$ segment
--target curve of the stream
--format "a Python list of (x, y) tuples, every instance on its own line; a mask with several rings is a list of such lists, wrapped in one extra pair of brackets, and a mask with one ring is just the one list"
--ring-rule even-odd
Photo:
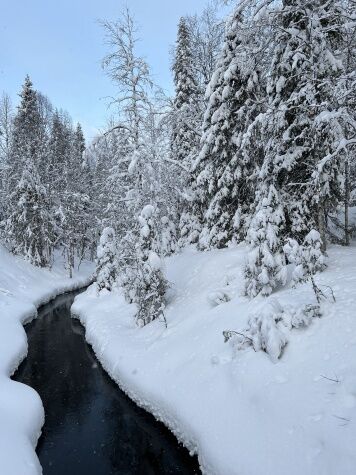
[(78, 321), (70, 317), (70, 307), (77, 292), (61, 296), (41, 308), (37, 319), (26, 325), (29, 347), (28, 356), (20, 366), (13, 378), (34, 388), (40, 394), (45, 410), (45, 423), (37, 449), (44, 475), (128, 475), (191, 474), (200, 473), (197, 459), (191, 457), (164, 425), (158, 422), (148, 413), (134, 404), (105, 373), (84, 338), (84, 329)]

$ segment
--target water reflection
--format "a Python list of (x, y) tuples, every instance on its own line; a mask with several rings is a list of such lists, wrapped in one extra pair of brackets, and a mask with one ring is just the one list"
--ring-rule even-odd
[(29, 343), (29, 354), (15, 375), (15, 379), (31, 386), (40, 394), (45, 408), (46, 417), (45, 424), (37, 449), (44, 475), (87, 475), (136, 474), (140, 475), (173, 474), (200, 474), (196, 458), (191, 458), (186, 450), (178, 444), (173, 435), (150, 415), (138, 407), (127, 398), (104, 372), (84, 339), (84, 330), (78, 321), (70, 318), (70, 309), (75, 293), (63, 295), (42, 308), (37, 319), (26, 326)]

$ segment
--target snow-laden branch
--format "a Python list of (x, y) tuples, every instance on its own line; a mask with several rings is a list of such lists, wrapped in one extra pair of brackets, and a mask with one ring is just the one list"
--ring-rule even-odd
[(111, 128), (102, 135), (105, 136), (106, 136), (113, 132), (113, 131), (121, 129), (126, 131), (131, 132), (130, 126), (129, 128), (128, 126), (121, 124), (120, 124)]
[(348, 139), (342, 139), (334, 152), (325, 156), (319, 163), (318, 165), (318, 169), (319, 173), (321, 173), (326, 163), (328, 162), (337, 156), (342, 150), (346, 150), (347, 147), (354, 144), (356, 145), (356, 137), (355, 139), (351, 139), (347, 140)]
[(168, 163), (170, 163), (183, 169), (185, 172), (190, 173), (192, 172), (181, 163), (175, 160), (171, 159), (167, 157), (166, 157), (162, 160)]

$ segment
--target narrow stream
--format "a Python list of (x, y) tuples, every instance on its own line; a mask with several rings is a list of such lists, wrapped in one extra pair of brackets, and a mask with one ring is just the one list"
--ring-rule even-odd
[(40, 309), (38, 318), (26, 326), (29, 345), (29, 355), (20, 366), (13, 379), (31, 386), (40, 394), (45, 410), (45, 423), (37, 449), (44, 475), (83, 475), (140, 474), (144, 475), (171, 474), (200, 474), (197, 458), (190, 457), (187, 450), (178, 444), (176, 439), (164, 425), (158, 422), (149, 414), (135, 405), (104, 372), (84, 338), (84, 330), (80, 323), (70, 317), (70, 308), (76, 293), (70, 293), (59, 297)]

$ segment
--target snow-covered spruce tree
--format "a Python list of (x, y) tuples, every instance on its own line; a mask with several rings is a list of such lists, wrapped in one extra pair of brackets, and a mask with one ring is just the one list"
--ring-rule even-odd
[(182, 17), (179, 22), (177, 40), (175, 52), (175, 57), (173, 66), (175, 89), (174, 107), (175, 113), (174, 115), (175, 119), (173, 127), (171, 140), (172, 158), (178, 161), (189, 169), (191, 166), (191, 150), (198, 147), (200, 137), (197, 132), (200, 126), (199, 101), (200, 97), (194, 69), (191, 39), (186, 18)]
[(59, 229), (59, 242), (62, 247), (65, 260), (65, 264), (71, 279), (75, 263), (75, 257), (79, 257), (79, 264), (85, 256), (86, 234), (88, 221), (89, 197), (85, 194), (67, 187), (63, 192), (61, 196), (61, 203), (58, 215), (60, 219), (57, 226), (57, 232)]
[(91, 235), (89, 226), (93, 224), (92, 216), (93, 212), (93, 207), (90, 199), (91, 195), (90, 182), (90, 170), (85, 165), (83, 154), (85, 149), (85, 141), (81, 126), (79, 122), (71, 134), (71, 143), (68, 167), (68, 190), (72, 197), (72, 225), (71, 229), (74, 235), (74, 244), (78, 255), (81, 260), (84, 257), (86, 250), (90, 248)]
[(83, 150), (81, 145), (77, 141), (75, 132), (73, 136), (72, 152), (72, 156), (71, 160), (76, 163), (75, 169), (77, 174), (75, 180), (76, 186), (74, 190), (79, 193), (82, 200), (83, 206), (81, 213), (84, 217), (80, 224), (78, 246), (78, 258), (86, 257), (91, 260), (95, 260), (97, 247), (100, 237), (101, 230), (111, 225), (107, 222), (104, 222), (103, 218), (105, 207), (102, 201), (107, 195), (105, 187), (109, 173), (105, 171), (105, 176), (101, 172), (97, 174), (97, 170), (102, 166), (98, 164), (101, 154), (100, 147), (96, 148), (99, 138), (94, 139), (92, 143)]
[(340, 41), (342, 34), (341, 0), (331, 2), (324, 0), (309, 1), (299, 0), (283, 0), (282, 8), (273, 15), (276, 32), (275, 47), (268, 83), (268, 111), (265, 116), (262, 126), (267, 155), (273, 156), (282, 199), (288, 210), (287, 216), (288, 234), (301, 242), (311, 229), (317, 229), (321, 236), (324, 252), (326, 247), (326, 216), (340, 201), (342, 195), (343, 177), (343, 163), (345, 152), (344, 141), (344, 127), (334, 93), (343, 73), (343, 68), (340, 55)]
[(80, 124), (78, 123), (76, 131), (75, 148), (76, 154), (81, 164), (78, 179), (82, 178), (82, 185), (80, 188), (82, 195), (87, 201), (87, 205), (85, 211), (85, 220), (82, 238), (80, 248), (81, 249), (80, 254), (84, 256), (84, 252), (92, 260), (92, 250), (96, 242), (96, 236), (95, 227), (96, 223), (95, 214), (95, 207), (94, 202), (95, 198), (93, 184), (94, 166), (90, 163), (86, 154), (86, 145), (84, 135)]
[(60, 197), (62, 192), (67, 188), (68, 176), (68, 164), (71, 151), (72, 128), (70, 118), (65, 112), (56, 110), (53, 115), (48, 148), (48, 155), (46, 175), (46, 182), (49, 186), (53, 204), (58, 207), (61, 201)]
[(52, 220), (47, 192), (41, 181), (40, 167), (44, 160), (45, 148), (44, 139), (45, 135), (44, 124), (38, 108), (37, 95), (28, 76), (27, 76), (20, 96), (21, 100), (14, 122), (9, 156), (7, 166), (7, 188), (12, 191), (8, 194), (7, 207), (7, 217), (5, 232), (6, 240), (14, 252), (22, 254), (36, 265), (45, 266), (50, 263), (53, 243), (51, 239), (52, 234)]
[(43, 145), (41, 141), (44, 126), (39, 111), (36, 91), (34, 89), (30, 79), (27, 75), (20, 95), (21, 101), (14, 119), (13, 128), (7, 165), (7, 177), (9, 189), (13, 191), (21, 176), (24, 164), (28, 158), (32, 158), (35, 164), (40, 163), (43, 150)]
[(299, 245), (297, 241), (293, 239), (288, 239), (284, 247), (285, 253), (291, 263), (295, 264), (295, 268), (292, 277), (294, 285), (310, 281), (319, 305), (322, 299), (321, 298), (326, 296), (324, 294), (315, 282), (314, 278), (315, 274), (324, 270), (326, 266), (325, 257), (322, 251), (322, 243), (320, 233), (313, 228), (306, 236), (302, 245)]
[(164, 318), (165, 300), (165, 296), (168, 285), (162, 270), (162, 263), (160, 258), (154, 250), (157, 237), (156, 233), (155, 212), (153, 205), (146, 205), (142, 210), (138, 219), (139, 225), (139, 239), (136, 246), (136, 260), (134, 272), (132, 278), (132, 283), (133, 287), (130, 293), (131, 300), (136, 303), (138, 308), (136, 319), (138, 325), (143, 326), (158, 318)]
[(67, 189), (67, 168), (68, 158), (70, 151), (70, 130), (68, 126), (67, 120), (65, 120), (64, 114), (57, 110), (52, 113), (49, 135), (47, 159), (42, 172), (44, 182), (47, 188), (51, 209), (51, 213), (54, 218), (54, 234), (53, 239), (57, 246), (61, 244), (64, 234), (63, 224), (64, 218), (63, 202), (65, 198), (65, 194)]
[(115, 232), (113, 228), (107, 227), (102, 232), (97, 250), (96, 271), (96, 285), (98, 292), (104, 289), (112, 291), (113, 287), (117, 281), (118, 273), (117, 252)]
[(229, 242), (243, 239), (246, 233), (246, 221), (250, 206), (254, 196), (255, 172), (258, 153), (245, 154), (243, 150), (242, 140), (250, 124), (259, 112), (260, 104), (260, 75), (259, 64), (261, 53), (256, 53), (258, 49), (253, 29), (249, 29), (244, 25), (242, 12), (238, 8), (228, 24), (224, 46), (215, 72), (207, 89), (208, 104), (204, 119), (201, 151), (196, 166), (200, 196), (205, 212), (203, 229), (199, 241), (201, 249), (226, 246)]
[[(200, 16), (189, 16), (182, 18), (179, 24), (178, 34), (173, 67), (176, 92), (174, 103), (174, 114), (172, 139), (176, 142), (172, 147), (171, 158), (183, 161), (184, 167), (180, 170), (176, 168), (175, 174), (180, 173), (181, 179), (179, 201), (179, 238), (178, 247), (197, 242), (201, 231), (202, 211), (195, 176), (192, 172), (192, 166), (198, 154), (201, 135), (201, 126), (206, 102), (204, 96), (205, 90), (215, 69), (217, 59), (222, 45), (224, 29), (223, 22), (217, 17), (215, 8), (210, 4)], [(174, 152), (174, 147), (178, 153), (178, 157)]]
[(64, 251), (70, 276), (72, 275), (72, 269), (74, 266), (74, 258), (76, 253), (80, 261), (81, 261), (85, 254), (86, 248), (89, 247), (89, 237), (88, 233), (91, 220), (90, 215), (92, 211), (90, 204), (90, 196), (86, 181), (89, 178), (83, 165), (84, 140), (81, 129), (78, 125), (75, 130), (68, 128), (68, 152), (65, 165), (66, 175), (66, 187), (60, 198), (61, 206), (61, 241)]
[(355, 137), (356, 133), (356, 79), (355, 75), (356, 63), (356, 2), (353, 0), (346, 0), (342, 5), (344, 9), (341, 15), (343, 19), (343, 27), (342, 44), (340, 48), (342, 55), (343, 63), (345, 71), (343, 78), (339, 83), (336, 92), (337, 101), (343, 113), (343, 121), (345, 129), (345, 143), (348, 144), (345, 151), (344, 176), (345, 183), (344, 188), (344, 219), (343, 223), (339, 222), (338, 217), (333, 216), (339, 228), (343, 228), (344, 236), (343, 244), (349, 245), (353, 229), (349, 221), (349, 208), (356, 205), (356, 141)]
[[(261, 278), (256, 279), (254, 265), (258, 260), (260, 249), (267, 249), (277, 264), (267, 285), (267, 291), (261, 290), (263, 294), (269, 294), (279, 281), (283, 282), (285, 275), (282, 243), (286, 235), (302, 242), (311, 229), (319, 229), (323, 252), (326, 245), (326, 214), (336, 207), (342, 196), (342, 161), (344, 153), (343, 140), (344, 136), (342, 120), (334, 100), (334, 91), (342, 72), (342, 64), (338, 57), (337, 40), (340, 36), (340, 13), (337, 2), (285, 0), (281, 8), (274, 12), (272, 27), (277, 33), (267, 85), (268, 105), (265, 112), (258, 116), (251, 127), (260, 138), (263, 149), (263, 164), (260, 174), (254, 207), (255, 211), (248, 234), (248, 239), (252, 248), (246, 270), (246, 292), (253, 297), (263, 288), (255, 283), (267, 281), (266, 274)], [(278, 191), (280, 211), (275, 214), (274, 232), (257, 246), (255, 241), (256, 225), (261, 219), (260, 213), (266, 196), (271, 173), (274, 175), (274, 188)], [(273, 248), (269, 247), (272, 235)], [(310, 239), (304, 246), (313, 244)], [(258, 264), (257, 273), (261, 270)]]
[(78, 121), (75, 131), (75, 145), (78, 155), (82, 157), (86, 147), (85, 146), (85, 140), (81, 124)]
[(39, 175), (35, 166), (31, 158), (28, 158), (24, 166), (21, 178), (15, 187), (9, 198), (11, 204), (10, 208), (11, 212), (6, 222), (5, 232), (7, 239), (11, 244), (12, 252), (22, 255), (34, 265), (42, 267), (49, 266), (52, 252), (52, 243), (49, 238), (51, 234), (52, 222), (52, 217), (49, 212), (49, 207), (46, 189), (41, 183)]
[(257, 193), (257, 204), (254, 216), (249, 227), (247, 238), (250, 247), (244, 272), (245, 274), (245, 291), (248, 296), (254, 297), (260, 294), (264, 296), (269, 296), (278, 283), (284, 284), (286, 280), (286, 264), (283, 249), (283, 234), (285, 218), (280, 196), (273, 178), (274, 172), (272, 167), (265, 167), (261, 171), (259, 186)]
[(55, 236), (56, 243), (62, 247), (70, 278), (74, 264), (76, 253), (81, 261), (84, 256), (86, 249), (89, 245), (89, 229), (92, 212), (90, 204), (90, 177), (89, 170), (83, 166), (83, 154), (85, 147), (85, 142), (80, 124), (74, 130), (70, 116), (65, 112), (56, 110), (53, 115), (48, 150), (48, 158), (46, 172), (46, 183), (48, 187), (51, 199), (52, 212), (56, 219)]
[(301, 246), (294, 240), (290, 238), (285, 246), (285, 251), (290, 261), (296, 265), (293, 275), (293, 280), (295, 284), (297, 283), (304, 282), (317, 273), (325, 269), (325, 257), (322, 252), (322, 244), (320, 234), (319, 232), (313, 229), (306, 236)]
[(173, 67), (175, 90), (175, 95), (173, 104), (171, 142), (171, 151), (170, 158), (181, 166), (176, 168), (175, 173), (177, 182), (182, 191), (178, 207), (179, 231), (180, 236), (179, 244), (181, 246), (197, 239), (195, 228), (200, 228), (198, 216), (192, 206), (192, 197), (194, 185), (191, 174), (192, 164), (197, 153), (200, 139), (200, 129), (203, 105), (203, 97), (198, 85), (193, 61), (192, 40), (187, 18), (182, 17), (179, 22)]

